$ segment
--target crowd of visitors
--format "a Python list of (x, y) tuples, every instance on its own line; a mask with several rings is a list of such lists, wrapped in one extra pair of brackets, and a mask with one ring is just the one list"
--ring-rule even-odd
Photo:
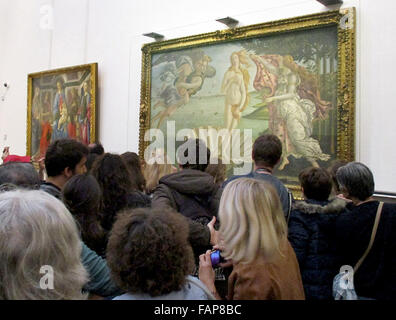
[(227, 166), (219, 159), (212, 159), (210, 149), (200, 139), (188, 139), (184, 150), (177, 155), (179, 166), (173, 165), (164, 150), (156, 149), (145, 162), (136, 153), (126, 152), (121, 155), (106, 152), (100, 143), (86, 145), (71, 139), (57, 139), (48, 148), (44, 158), (45, 174), (35, 168), (27, 157), (3, 157), (7, 160), (0, 166), (0, 299), (95, 299), (140, 300), (156, 299), (203, 300), (223, 299), (234, 300), (334, 300), (335, 281), (342, 265), (353, 267), (353, 283), (358, 299), (396, 300), (396, 205), (374, 200), (374, 176), (367, 166), (358, 162), (336, 162), (330, 168), (308, 167), (298, 175), (303, 199), (294, 199), (292, 193), (274, 173), (282, 158), (282, 143), (275, 135), (263, 134), (254, 141), (252, 153), (253, 171), (245, 176), (226, 176)]

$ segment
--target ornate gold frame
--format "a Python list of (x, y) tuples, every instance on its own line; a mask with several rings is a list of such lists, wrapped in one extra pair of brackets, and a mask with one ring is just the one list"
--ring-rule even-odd
[[(337, 92), (337, 158), (346, 161), (353, 161), (355, 156), (355, 36), (356, 22), (355, 8), (347, 8), (338, 10), (275, 21), (243, 27), (223, 30), (214, 32), (147, 44), (142, 47), (142, 65), (141, 88), (140, 119), (139, 144), (139, 154), (143, 158), (145, 148), (150, 144), (144, 141), (144, 137), (146, 130), (150, 129), (151, 83), (151, 72), (152, 54), (179, 49), (185, 49), (203, 45), (214, 44), (267, 35), (293, 31), (298, 31), (333, 26), (337, 26), (338, 34), (338, 69)], [(300, 187), (292, 185), (288, 185), (297, 198), (301, 197)]]
[(90, 90), (92, 107), (91, 110), (91, 121), (89, 142), (92, 143), (96, 141), (97, 135), (98, 107), (97, 109), (97, 93), (98, 65), (99, 64), (95, 63), (88, 64), (75, 66), (56, 69), (50, 70), (34, 73), (28, 74), (28, 83), (27, 122), (27, 133), (26, 154), (31, 156), (31, 152), (32, 144), (31, 146), (32, 124), (32, 104), (33, 96), (32, 87), (34, 78), (39, 78), (44, 76), (53, 75), (59, 75), (68, 72), (72, 72), (84, 70), (90, 70), (90, 84), (91, 82)]

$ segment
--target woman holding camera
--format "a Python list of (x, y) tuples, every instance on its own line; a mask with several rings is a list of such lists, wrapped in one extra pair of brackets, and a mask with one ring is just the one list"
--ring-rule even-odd
[[(271, 185), (255, 179), (242, 178), (230, 182), (226, 187), (221, 198), (219, 210), (220, 232), (224, 242), (224, 247), (221, 254), (225, 259), (233, 261), (233, 270), (228, 281), (228, 299), (233, 300), (249, 299), (268, 300), (300, 300), (305, 298), (298, 262), (295, 254), (287, 238), (287, 227), (279, 197)], [(214, 284), (214, 273), (211, 261), (210, 251), (200, 256), (200, 263), (199, 278), (217, 298), (220, 298)]]

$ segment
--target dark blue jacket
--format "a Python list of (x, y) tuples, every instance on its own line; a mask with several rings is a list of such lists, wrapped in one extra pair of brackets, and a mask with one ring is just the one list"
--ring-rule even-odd
[(332, 300), (332, 284), (334, 276), (338, 273), (340, 268), (339, 261), (336, 254), (336, 232), (335, 227), (338, 214), (345, 210), (345, 201), (337, 198), (336, 200), (319, 202), (314, 200), (298, 201), (294, 203), (289, 222), (289, 240), (295, 251), (299, 264), (303, 282), (306, 298), (308, 300)]
[(262, 180), (271, 184), (276, 190), (279, 196), (282, 206), (283, 211), (287, 220), (288, 218), (290, 206), (293, 200), (293, 196), (285, 186), (282, 181), (275, 176), (271, 174), (265, 173), (261, 173), (257, 170), (249, 173), (250, 174), (243, 175), (233, 176), (226, 180), (222, 186), (223, 190), (227, 184), (236, 179), (241, 178), (251, 178), (255, 179)]

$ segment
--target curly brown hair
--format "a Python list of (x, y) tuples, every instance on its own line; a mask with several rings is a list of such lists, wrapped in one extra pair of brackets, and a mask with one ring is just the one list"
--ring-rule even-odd
[(107, 260), (113, 278), (120, 288), (127, 292), (138, 293), (146, 293), (152, 296), (158, 296), (180, 290), (185, 282), (186, 276), (192, 272), (194, 268), (193, 252), (188, 240), (188, 224), (184, 217), (175, 211), (159, 209), (139, 208), (120, 212), (111, 232), (107, 248)]
[(122, 154), (121, 153), (121, 157), (124, 161), (130, 173), (131, 179), (132, 179), (134, 183), (140, 191), (144, 192), (146, 187), (146, 181), (143, 175), (139, 156), (134, 152), (126, 152)]
[(106, 231), (110, 231), (117, 212), (126, 208), (127, 206), (127, 195), (133, 191), (139, 189), (134, 184), (130, 178), (130, 175), (126, 165), (120, 155), (108, 153), (105, 154), (96, 159), (92, 166), (91, 173), (96, 179), (102, 191), (102, 201), (101, 205), (102, 221), (102, 225)]

